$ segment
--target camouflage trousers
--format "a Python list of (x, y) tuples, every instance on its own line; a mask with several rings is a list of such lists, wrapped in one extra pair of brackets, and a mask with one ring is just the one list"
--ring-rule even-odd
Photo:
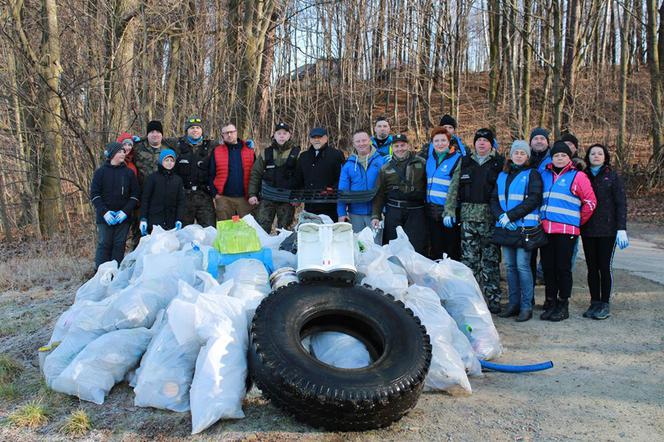
[(261, 200), (256, 213), (256, 220), (261, 227), (269, 234), (271, 231), (276, 215), (277, 221), (277, 227), (280, 228), (289, 229), (293, 222), (295, 208), (289, 203), (283, 203), (265, 200)]
[(185, 190), (185, 209), (182, 221), (184, 226), (196, 223), (203, 227), (216, 226), (216, 215), (212, 197), (206, 192), (202, 190), (198, 190), (194, 191), (190, 190)]
[(461, 261), (472, 270), (475, 277), (488, 301), (500, 302), (502, 294), (500, 287), (500, 251), (499, 247), (491, 242), (493, 231), (493, 225), (487, 222), (461, 221), (461, 251), (462, 256)]

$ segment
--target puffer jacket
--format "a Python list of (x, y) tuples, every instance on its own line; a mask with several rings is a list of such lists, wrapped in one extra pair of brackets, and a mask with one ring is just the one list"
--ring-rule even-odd
[(91, 201), (96, 210), (96, 223), (100, 224), (105, 223), (103, 216), (107, 211), (124, 211), (127, 216), (131, 217), (132, 212), (138, 203), (139, 191), (137, 179), (133, 172), (123, 163), (114, 167), (108, 160), (94, 172), (91, 184), (90, 193)]
[(623, 182), (620, 176), (608, 166), (602, 166), (597, 175), (593, 175), (591, 171), (587, 169), (586, 173), (589, 179), (597, 199), (597, 207), (588, 221), (581, 228), (581, 235), (589, 237), (606, 237), (615, 235), (618, 230), (626, 230), (627, 209), (626, 196)]
[[(376, 150), (367, 158), (367, 169), (360, 163), (357, 154), (352, 154), (343, 165), (341, 171), (338, 188), (341, 191), (361, 191), (370, 190), (374, 188), (380, 172), (381, 167), (387, 162), (387, 158), (382, 155)], [(372, 215), (372, 202), (369, 201), (361, 203), (353, 203), (349, 204), (341, 202), (337, 203), (337, 212), (338, 216), (346, 216), (347, 214), (368, 215)]]

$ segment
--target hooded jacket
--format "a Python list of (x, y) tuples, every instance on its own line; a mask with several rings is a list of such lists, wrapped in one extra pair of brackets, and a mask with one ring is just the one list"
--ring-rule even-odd
[(91, 201), (96, 210), (96, 223), (100, 224), (105, 223), (103, 216), (107, 211), (117, 211), (122, 210), (129, 217), (138, 203), (139, 189), (136, 175), (123, 163), (116, 166), (112, 166), (109, 159), (103, 165), (94, 172), (91, 184), (90, 193)]

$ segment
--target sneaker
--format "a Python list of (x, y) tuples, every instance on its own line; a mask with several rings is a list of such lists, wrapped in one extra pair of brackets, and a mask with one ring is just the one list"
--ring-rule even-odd
[(609, 303), (607, 302), (602, 302), (598, 309), (594, 311), (592, 316), (591, 317), (592, 319), (601, 320), (606, 319), (611, 316), (610, 313)]
[(501, 306), (499, 301), (497, 301), (493, 300), (495, 301), (489, 301), (488, 305), (489, 311), (493, 314), (497, 314), (501, 312)]
[(532, 310), (522, 310), (516, 319), (516, 322), (524, 322), (530, 320), (532, 317)]
[(558, 322), (569, 318), (568, 305), (568, 300), (558, 302), (556, 307), (553, 312), (549, 318), (550, 321), (554, 322)]
[(585, 318), (592, 318), (595, 312), (599, 309), (601, 305), (601, 301), (591, 301), (590, 307), (584, 312), (582, 316)]
[(519, 313), (519, 306), (513, 305), (508, 305), (506, 309), (502, 312), (497, 315), (502, 318), (506, 318), (518, 315)]

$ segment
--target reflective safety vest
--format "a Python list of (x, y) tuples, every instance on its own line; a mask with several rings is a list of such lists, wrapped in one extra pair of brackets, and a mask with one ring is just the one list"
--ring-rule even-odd
[(553, 222), (580, 227), (580, 211), (582, 203), (580, 199), (570, 191), (577, 173), (575, 169), (563, 174), (554, 182), (554, 175), (551, 170), (547, 169), (542, 173), (543, 187), (543, 203), (541, 209), (541, 219)]
[[(497, 179), (497, 191), (501, 209), (505, 212), (513, 209), (522, 203), (527, 196), (529, 180), (531, 170), (529, 169), (518, 173), (511, 182), (508, 189), (506, 186), (508, 173), (504, 172), (500, 173)], [(540, 221), (540, 212), (537, 208), (524, 217), (513, 222), (519, 227), (536, 227)], [(497, 221), (496, 227), (501, 227)]]
[(433, 146), (430, 146), (426, 165), (427, 181), (427, 187), (426, 202), (443, 206), (446, 201), (449, 188), (454, 171), (457, 164), (462, 156), (457, 152), (447, 156), (439, 165), (436, 165), (436, 159), (433, 153)]

